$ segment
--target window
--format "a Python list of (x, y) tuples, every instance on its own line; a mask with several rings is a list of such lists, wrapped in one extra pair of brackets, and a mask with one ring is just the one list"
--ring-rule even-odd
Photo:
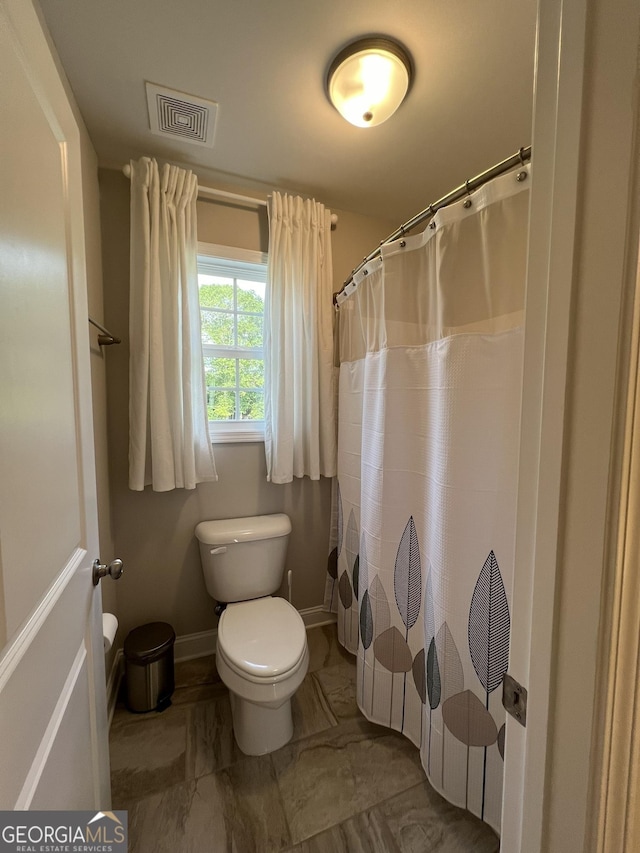
[(210, 434), (213, 441), (264, 441), (264, 384), (263, 331), (266, 270), (266, 254), (199, 243), (198, 271), (201, 317), (201, 327)]

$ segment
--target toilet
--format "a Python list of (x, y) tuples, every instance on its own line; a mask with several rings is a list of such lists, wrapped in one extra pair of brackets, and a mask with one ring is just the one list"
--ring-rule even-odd
[(220, 604), (226, 604), (219, 619), (216, 649), (216, 664), (221, 680), (229, 688), (235, 739), (242, 752), (248, 755), (263, 755), (278, 749), (291, 739), (293, 732), (291, 699), (307, 673), (309, 660), (305, 625), (298, 611), (286, 600), (273, 595), (281, 585), (291, 524), (287, 514), (270, 515), (199, 522), (195, 531), (198, 540), (207, 592)]

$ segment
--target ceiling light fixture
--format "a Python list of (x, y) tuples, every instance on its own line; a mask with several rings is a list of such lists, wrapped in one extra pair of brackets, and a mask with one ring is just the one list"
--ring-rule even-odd
[(386, 37), (370, 37), (360, 39), (348, 45), (338, 53), (329, 67), (326, 79), (326, 90), (329, 100), (346, 120), (359, 127), (372, 127), (386, 121), (398, 108), (404, 99), (411, 84), (412, 74), (412, 61), (408, 52), (398, 43)]

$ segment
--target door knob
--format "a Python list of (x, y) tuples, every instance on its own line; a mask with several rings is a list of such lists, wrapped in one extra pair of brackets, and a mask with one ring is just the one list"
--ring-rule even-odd
[(115, 559), (107, 565), (101, 563), (99, 558), (96, 558), (93, 563), (93, 584), (94, 586), (98, 584), (100, 580), (108, 574), (115, 580), (119, 579), (122, 575), (124, 570), (123, 561), (119, 559)]

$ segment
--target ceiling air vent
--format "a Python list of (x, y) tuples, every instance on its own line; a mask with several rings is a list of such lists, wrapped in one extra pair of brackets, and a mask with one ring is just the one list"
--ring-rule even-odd
[(186, 142), (207, 147), (213, 147), (214, 131), (217, 108), (217, 103), (163, 87), (147, 82), (146, 87), (151, 132), (157, 135), (173, 138), (179, 138)]

